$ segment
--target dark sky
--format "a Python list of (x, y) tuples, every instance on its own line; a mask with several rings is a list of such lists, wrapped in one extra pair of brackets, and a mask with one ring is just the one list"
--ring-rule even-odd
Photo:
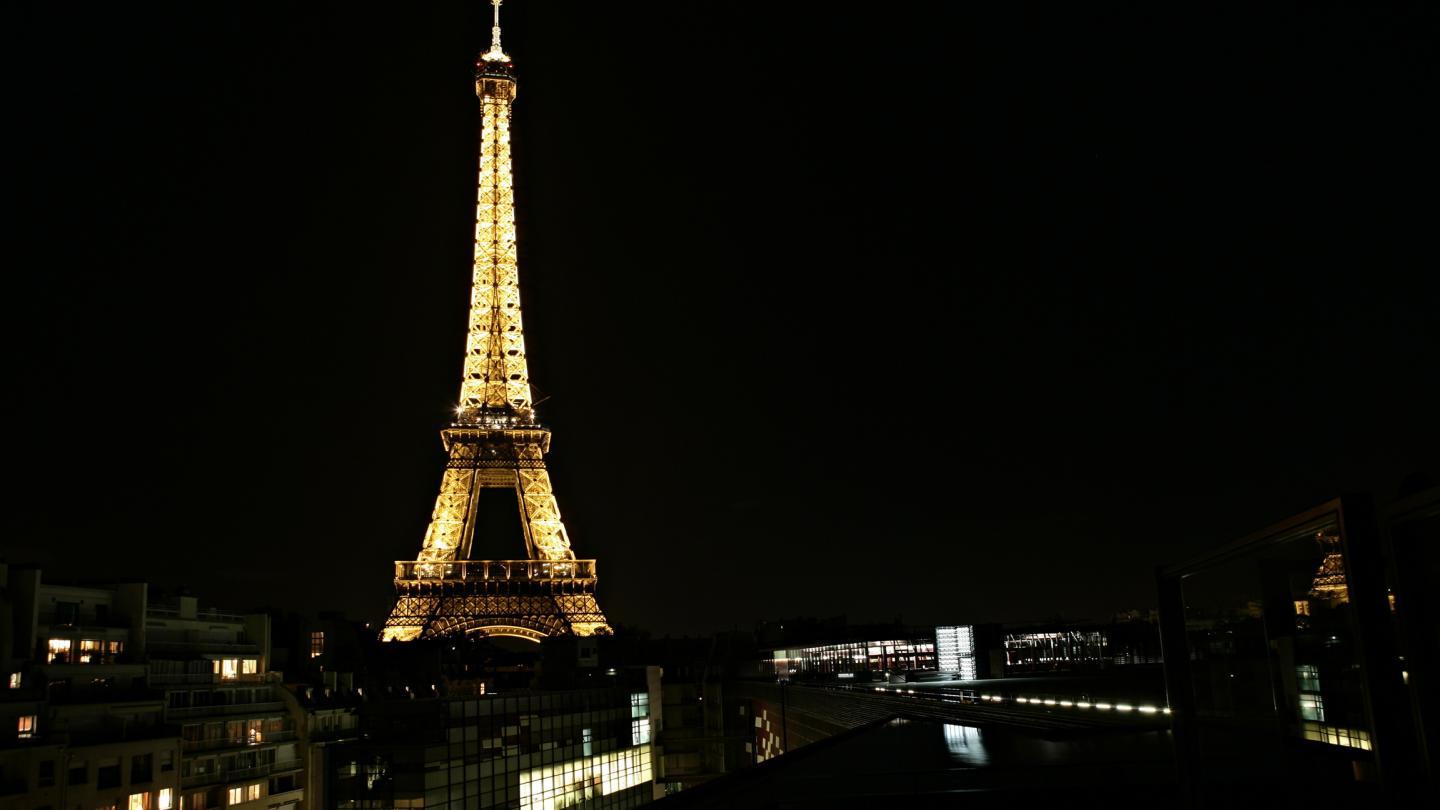
[[(796, 614), (921, 622), (1086, 617), (1155, 604), (1152, 571), (1350, 490), (1391, 498), (1411, 473), (1440, 474), (1436, 12), (1425, 4), (1310, 3), (836, 4), (517, 2), (506, 3), (506, 42), (520, 76), (514, 135), (528, 351), (542, 419), (556, 432), (549, 465), (577, 552), (600, 559), (602, 605), (614, 621), (663, 633), (696, 632)], [(457, 399), (470, 270), (477, 121), (470, 66), (488, 39), (488, 6), (471, 3), (23, 3), (8, 16), (5, 323), (10, 373), (4, 556), (45, 565), (47, 579), (136, 578), (187, 585), (209, 603), (240, 609), (267, 603), (381, 619), (391, 600), (389, 562), (417, 554), (444, 462), (437, 433)]]

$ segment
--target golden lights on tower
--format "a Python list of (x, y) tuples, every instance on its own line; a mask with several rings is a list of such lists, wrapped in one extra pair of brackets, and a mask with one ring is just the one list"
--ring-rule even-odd
[[(554, 496), (544, 457), (549, 448), (550, 432), (535, 422), (525, 348), (518, 273), (509, 117), (516, 90), (509, 57), (500, 46), (499, 0), (491, 0), (495, 13), (490, 48), (476, 62), (475, 89), (481, 108), (481, 130), (471, 297), (462, 383), (454, 423), (443, 432), (448, 459), (430, 521), (417, 560), (396, 562), (397, 601), (381, 637), (386, 640), (405, 640), (458, 633), (513, 636), (535, 640), (558, 632), (584, 636), (611, 632), (594, 598), (595, 561), (576, 559)], [(472, 560), (479, 492), (486, 488), (513, 488), (519, 503), (527, 560)]]

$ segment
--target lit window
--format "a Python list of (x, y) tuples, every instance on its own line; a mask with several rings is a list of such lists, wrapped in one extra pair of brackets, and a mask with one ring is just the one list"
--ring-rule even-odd
[(630, 694), (631, 714), (632, 718), (649, 716), (649, 696), (648, 692), (639, 692)]
[(233, 805), (241, 803), (243, 799), (243, 789), (240, 787), (230, 787), (227, 792), (227, 805)]
[(33, 738), (35, 734), (37, 722), (37, 715), (22, 715), (18, 717), (17, 726), (17, 737), (22, 739)]
[(258, 670), (258, 661), (255, 659), (243, 659), (240, 661), (242, 674), (255, 674)]
[(68, 662), (72, 643), (70, 639), (53, 638), (48, 641), (49, 660), (51, 663), (58, 662)]
[(258, 783), (249, 785), (245, 787), (245, 797), (247, 801), (253, 801), (261, 798), (261, 785)]
[(128, 801), (128, 810), (150, 810), (150, 792), (141, 792), (143, 793), (130, 794)]
[(638, 745), (650, 742), (650, 720), (647, 718), (632, 719), (632, 745)]
[(78, 661), (81, 663), (98, 663), (98, 658), (103, 650), (103, 644), (101, 641), (92, 639), (82, 639), (79, 643)]
[(239, 659), (220, 659), (213, 662), (215, 672), (220, 675), (222, 680), (234, 679), (237, 678), (239, 670)]
[(164, 788), (159, 791), (157, 810), (172, 810), (173, 800), (173, 790), (170, 788)]
[(1299, 706), (1301, 715), (1304, 720), (1317, 721), (1325, 721), (1323, 697), (1318, 694), (1309, 694), (1301, 693), (1299, 697)]
[(313, 631), (310, 635), (310, 658), (318, 657), (324, 653), (325, 635), (323, 631)]

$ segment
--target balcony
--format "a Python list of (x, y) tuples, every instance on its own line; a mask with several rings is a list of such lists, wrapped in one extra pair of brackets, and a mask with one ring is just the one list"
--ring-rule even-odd
[(181, 748), (184, 753), (190, 753), (224, 749), (238, 749), (249, 748), (295, 740), (297, 733), (293, 730), (282, 730), (284, 731), (261, 732), (261, 738), (253, 741), (232, 739), (228, 738), (196, 740), (181, 739)]
[(397, 582), (489, 582), (592, 583), (596, 577), (596, 560), (533, 560), (395, 561), (395, 577)]
[(302, 760), (295, 759), (236, 769), (220, 769), (212, 772), (182, 777), (181, 782), (182, 789), (189, 789), (202, 786), (243, 781), (289, 772), (304, 770)]
[(233, 716), (240, 715), (273, 716), (286, 713), (285, 704), (280, 701), (266, 701), (262, 702), (240, 703), (168, 708), (166, 712), (167, 718), (171, 720), (190, 719), (204, 717)]
[(147, 676), (150, 684), (158, 686), (163, 685), (203, 685), (207, 684), (224, 685), (233, 685), (262, 683), (267, 680), (266, 673), (248, 673), (224, 676), (218, 673), (152, 673)]
[(310, 730), (309, 739), (310, 743), (330, 742), (355, 739), (359, 739), (362, 731), (357, 727), (343, 728), (317, 730)]
[(147, 616), (164, 619), (183, 619), (208, 622), (243, 623), (246, 617), (242, 614), (209, 609), (196, 610), (193, 616), (183, 616), (181, 610), (174, 606), (158, 606), (152, 605), (147, 608)]
[(240, 654), (259, 655), (259, 646), (252, 642), (223, 641), (206, 639), (191, 631), (159, 631), (152, 634), (146, 645), (150, 650), (171, 653), (181, 652), (186, 653)]

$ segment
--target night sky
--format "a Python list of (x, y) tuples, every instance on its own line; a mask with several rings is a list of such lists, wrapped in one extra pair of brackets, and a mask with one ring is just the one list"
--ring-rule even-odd
[[(576, 551), (600, 559), (600, 602), (614, 622), (662, 633), (703, 632), (792, 615), (949, 622), (1094, 617), (1155, 605), (1153, 571), (1348, 491), (1371, 491), (1382, 501), (1440, 469), (1440, 319), (1436, 12), (1426, 4), (1300, 3), (866, 4), (513, 2), (505, 4), (505, 43), (520, 78), (514, 132), (527, 350), (541, 418), (556, 433), (549, 466)], [(488, 43), (488, 4), (470, 3), (23, 3), (8, 15), (5, 325), (9, 375), (4, 558), (43, 565), (48, 581), (138, 579), (191, 588), (207, 605), (335, 610), (377, 622), (391, 605), (391, 561), (418, 553), (444, 461), (438, 434), (457, 398), (468, 295), (478, 126), (471, 65)], [(521, 557), (519, 538), (476, 555)]]

